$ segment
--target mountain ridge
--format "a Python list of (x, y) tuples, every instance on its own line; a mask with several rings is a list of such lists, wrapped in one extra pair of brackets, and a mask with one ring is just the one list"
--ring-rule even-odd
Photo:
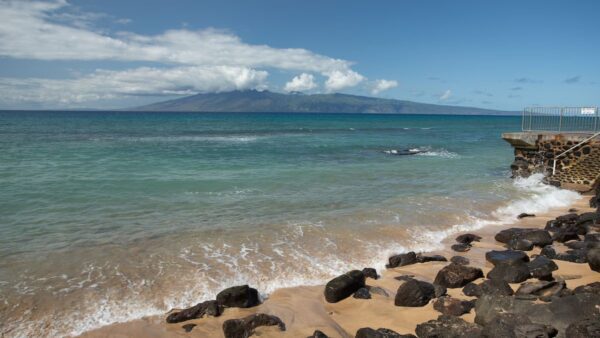
[(351, 113), (374, 114), (422, 114), (467, 115), (516, 115), (520, 112), (497, 110), (473, 107), (432, 104), (404, 100), (388, 99), (339, 93), (325, 94), (309, 94), (295, 93), (287, 94), (265, 91), (247, 90), (205, 94), (199, 94), (127, 109), (132, 111), (189, 112), (231, 112), (254, 113), (264, 112), (291, 113)]

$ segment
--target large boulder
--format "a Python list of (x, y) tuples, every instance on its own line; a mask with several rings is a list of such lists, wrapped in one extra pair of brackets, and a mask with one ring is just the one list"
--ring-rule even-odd
[(388, 268), (392, 268), (404, 266), (413, 264), (418, 263), (416, 253), (411, 251), (411, 252), (396, 255), (389, 257), (389, 263), (385, 266)]
[(524, 263), (529, 262), (529, 258), (527, 254), (522, 251), (508, 250), (496, 251), (498, 250), (493, 250), (485, 253), (486, 260), (494, 265), (503, 264), (511, 265), (520, 264)]
[(447, 266), (443, 268), (438, 272), (434, 281), (435, 284), (438, 284), (448, 288), (457, 288), (465, 286), (466, 284), (475, 280), (479, 278), (483, 277), (483, 273), (481, 269), (469, 266), (451, 263)]
[(487, 279), (478, 285), (474, 283), (470, 283), (466, 285), (463, 289), (463, 293), (468, 296), (480, 297), (482, 295), (499, 295), (510, 296), (514, 294), (513, 290), (507, 282), (502, 279), (496, 280)]
[(224, 307), (230, 307), (247, 308), (259, 305), (260, 301), (259, 295), (257, 290), (246, 285), (241, 285), (228, 288), (222, 291), (217, 295), (216, 300), (218, 304)]
[(286, 330), (285, 324), (278, 317), (271, 315), (260, 313), (258, 314), (253, 314), (241, 319), (233, 319), (227, 320), (223, 323), (222, 327), (225, 338), (246, 338), (251, 336), (256, 328), (262, 326), (278, 326), (281, 332)]
[(445, 315), (441, 315), (435, 320), (431, 320), (424, 323), (418, 324), (415, 331), (419, 338), (449, 338), (470, 337), (468, 338), (482, 337), (482, 328), (477, 324), (467, 322), (459, 317)]
[(202, 318), (205, 316), (210, 316), (217, 317), (221, 315), (223, 310), (222, 306), (216, 301), (213, 300), (200, 303), (192, 307), (176, 312), (169, 314), (166, 319), (166, 323), (176, 323), (194, 319)]
[(510, 228), (501, 231), (495, 235), (496, 241), (506, 244), (515, 239), (517, 240), (522, 239), (530, 241), (533, 245), (541, 247), (552, 244), (552, 239), (550, 234), (548, 231), (539, 229), (531, 228)]
[(416, 338), (416, 336), (409, 334), (400, 334), (396, 332), (389, 329), (381, 328), (376, 330), (371, 328), (360, 328), (356, 333), (355, 338)]
[(527, 265), (530, 271), (533, 278), (537, 278), (543, 280), (552, 280), (552, 271), (558, 270), (558, 267), (554, 261), (544, 256), (537, 256), (534, 260), (530, 261)]
[(395, 299), (395, 306), (416, 307), (424, 306), (429, 303), (429, 301), (435, 297), (435, 289), (432, 284), (414, 279), (412, 279), (403, 283), (398, 289)]
[(487, 278), (494, 280), (503, 280), (509, 283), (519, 283), (524, 281), (530, 278), (531, 274), (527, 265), (523, 263), (519, 264), (498, 264), (487, 274)]
[(589, 265), (591, 269), (597, 272), (600, 272), (600, 248), (595, 248), (587, 251), (587, 260)]
[(527, 317), (510, 313), (501, 313), (494, 317), (483, 329), (483, 335), (486, 337), (507, 337), (505, 338), (529, 337), (533, 338), (552, 337), (556, 336), (557, 330), (549, 326), (538, 324), (532, 324), (531, 320)]
[(600, 282), (594, 282), (589, 284), (583, 285), (576, 287), (573, 291), (574, 294), (583, 293), (592, 293), (600, 295)]
[(589, 318), (585, 318), (575, 322), (571, 323), (566, 329), (566, 337), (571, 338), (589, 338), (593, 337), (596, 338), (600, 337), (600, 318), (596, 317), (591, 317)]
[(329, 303), (336, 303), (354, 294), (359, 289), (365, 287), (365, 276), (360, 270), (353, 270), (345, 274), (339, 276), (333, 279), (326, 284), (324, 292), (325, 298)]
[(469, 312), (474, 306), (474, 302), (457, 299), (449, 296), (444, 296), (437, 299), (433, 304), (433, 308), (443, 314), (447, 315), (456, 316), (460, 316), (464, 314)]

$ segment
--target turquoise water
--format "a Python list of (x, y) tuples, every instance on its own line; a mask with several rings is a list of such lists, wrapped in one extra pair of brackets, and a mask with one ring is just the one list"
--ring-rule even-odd
[[(241, 282), (257, 285), (265, 294), (278, 287), (320, 283), (350, 267), (381, 266), (387, 254), (410, 249), (435, 249), (443, 237), (455, 231), (492, 224), (525, 208), (540, 210), (570, 202), (556, 200), (556, 188), (540, 187), (539, 180), (513, 185), (508, 168), (513, 156), (511, 147), (499, 137), (502, 132), (520, 130), (519, 117), (363, 115), (333, 114), (215, 114), (96, 112), (0, 112), (0, 325), (7, 336), (77, 334), (94, 327), (156, 313), (209, 298), (225, 286)], [(396, 156), (385, 151), (415, 149), (423, 151), (415, 156)]]

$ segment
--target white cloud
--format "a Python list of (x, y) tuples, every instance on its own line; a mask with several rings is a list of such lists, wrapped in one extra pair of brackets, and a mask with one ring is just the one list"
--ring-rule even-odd
[(439, 100), (442, 101), (448, 100), (452, 95), (452, 91), (449, 89), (447, 89), (444, 93), (440, 95)]
[[(198, 79), (179, 75), (179, 81), (184, 82), (191, 93), (224, 88), (253, 87), (264, 85), (268, 69), (317, 73), (326, 77), (325, 87), (329, 92), (355, 86), (366, 78), (352, 70), (350, 61), (330, 57), (299, 48), (274, 48), (267, 45), (256, 45), (245, 43), (237, 36), (228, 31), (212, 29), (194, 31), (185, 29), (169, 30), (156, 35), (144, 35), (128, 32), (111, 33), (95, 29), (93, 21), (103, 16), (97, 13), (85, 13), (76, 9), (64, 0), (57, 0), (46, 2), (36, 1), (0, 0), (0, 56), (18, 59), (49, 60), (113, 60), (127, 62), (154, 62), (170, 68), (169, 72), (158, 68), (153, 72), (146, 70), (146, 79), (160, 95), (174, 84), (168, 77), (161, 77), (167, 72), (172, 75), (185, 69), (203, 73)], [(69, 87), (71, 83), (94, 83), (88, 87), (97, 89), (94, 95), (102, 97), (113, 93), (108, 86), (96, 85), (94, 80), (104, 76), (109, 83), (115, 81), (121, 85), (127, 83), (120, 76), (138, 74), (140, 69), (118, 72), (100, 71), (81, 78), (62, 80), (68, 88), (72, 88), (76, 93), (62, 95), (80, 97), (77, 86)], [(251, 81), (239, 83), (233, 78), (241, 74), (229, 78), (223, 69), (245, 69)], [(54, 80), (31, 79), (25, 80), (39, 84), (57, 83)], [(121, 86), (115, 89), (122, 95), (132, 92)], [(296, 84), (307, 81), (305, 77), (297, 79)], [(16, 79), (3, 79), (3, 84)], [(26, 92), (20, 97), (31, 97)], [(120, 19), (110, 18), (116, 23)], [(157, 78), (149, 78), (153, 73)], [(40, 95), (47, 98), (51, 95)], [(259, 78), (258, 83), (252, 82)]]
[(382, 92), (398, 86), (398, 82), (394, 80), (390, 80), (381, 79), (374, 81), (374, 85), (371, 91), (373, 95), (376, 95)]
[(326, 90), (330, 92), (340, 90), (349, 87), (355, 86), (361, 82), (365, 79), (365, 77), (351, 70), (346, 70), (342, 71), (338, 70), (334, 70), (332, 71), (323, 73), (328, 77), (325, 83)]
[(115, 71), (99, 70), (89, 75), (74, 79), (0, 78), (0, 90), (3, 94), (2, 100), (6, 102), (40, 102), (57, 103), (68, 105), (90, 101), (119, 98), (126, 96), (161, 95), (190, 95), (202, 92), (217, 92), (250, 89), (262, 89), (266, 88), (265, 81), (268, 75), (266, 71), (241, 67), (221, 66), (202, 67), (198, 66), (189, 67), (159, 68), (144, 67), (122, 71)]
[(313, 74), (303, 73), (297, 76), (296, 76), (290, 81), (285, 84), (284, 89), (287, 92), (299, 91), (299, 92), (312, 90), (317, 87), (317, 85), (314, 80)]

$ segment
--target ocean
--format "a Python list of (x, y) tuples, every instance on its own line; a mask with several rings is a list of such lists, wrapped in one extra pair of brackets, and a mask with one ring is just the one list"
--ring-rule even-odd
[[(442, 239), (458, 232), (510, 222), (521, 212), (541, 212), (570, 205), (579, 195), (542, 184), (540, 175), (512, 181), (509, 174), (514, 150), (500, 138), (501, 133), (520, 130), (520, 117), (413, 115), (141, 113), (120, 112), (7, 112), (0, 112), (0, 335), (9, 337), (74, 335), (108, 324), (164, 313), (174, 307), (189, 306), (211, 298), (225, 287), (248, 283), (266, 296), (276, 288), (323, 283), (334, 276), (355, 268), (382, 267), (390, 254), (412, 250), (423, 251), (440, 249)], [(410, 149), (420, 153), (412, 155), (393, 154)]]

